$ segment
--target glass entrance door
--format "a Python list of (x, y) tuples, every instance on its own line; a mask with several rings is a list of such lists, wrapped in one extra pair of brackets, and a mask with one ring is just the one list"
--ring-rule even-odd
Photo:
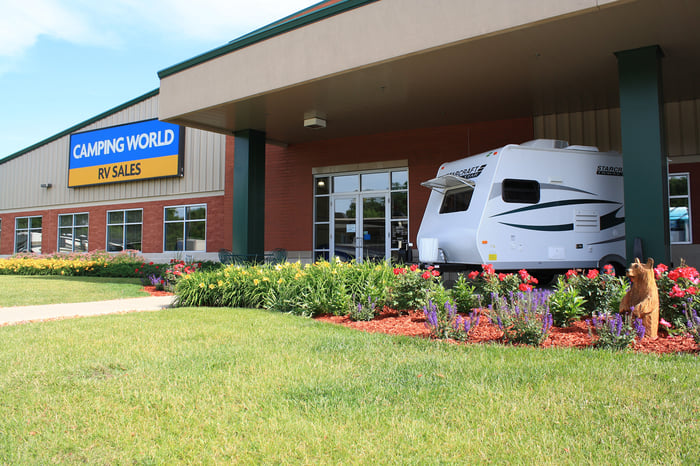
[(336, 196), (333, 200), (332, 234), (331, 255), (338, 257), (342, 260), (348, 261), (357, 258), (358, 240), (357, 234), (358, 214), (357, 208), (358, 204), (358, 195), (350, 196)]
[(389, 194), (355, 194), (355, 195), (333, 196), (333, 235), (331, 255), (338, 257), (342, 260), (350, 260), (355, 259), (360, 262), (365, 259), (383, 260), (390, 256), (388, 233), (390, 230), (388, 210), (389, 206)]

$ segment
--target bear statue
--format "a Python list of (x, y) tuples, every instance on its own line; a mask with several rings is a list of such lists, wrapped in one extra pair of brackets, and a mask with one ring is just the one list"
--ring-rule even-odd
[(658, 334), (659, 316), (659, 302), (658, 289), (656, 283), (653, 265), (654, 263), (653, 259), (649, 258), (646, 264), (641, 264), (639, 258), (636, 258), (627, 271), (627, 276), (630, 280), (631, 284), (630, 290), (626, 293), (620, 304), (620, 313), (624, 313), (631, 312), (633, 318), (640, 318), (645, 328), (645, 336), (655, 340)]

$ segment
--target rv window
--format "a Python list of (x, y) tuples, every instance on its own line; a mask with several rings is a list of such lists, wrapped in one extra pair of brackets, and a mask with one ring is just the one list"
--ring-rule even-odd
[(529, 203), (534, 204), (539, 202), (540, 198), (540, 186), (538, 182), (534, 180), (510, 179), (504, 179), (502, 183), (502, 197), (504, 202), (513, 203)]
[(466, 211), (469, 207), (473, 192), (473, 187), (468, 186), (450, 189), (445, 192), (442, 204), (440, 210), (440, 214), (456, 212), (462, 211)]

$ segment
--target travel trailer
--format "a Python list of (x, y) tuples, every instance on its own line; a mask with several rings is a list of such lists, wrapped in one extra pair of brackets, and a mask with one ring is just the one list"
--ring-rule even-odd
[(517, 145), (511, 145), (444, 164), (438, 169), (437, 177), (421, 184), (432, 190), (417, 237), (420, 262), (455, 269), (476, 269), (489, 262), (498, 271), (526, 269), (542, 276), (573, 268), (599, 268), (611, 263), (619, 272), (625, 269), (625, 234), (623, 192), (623, 164), (621, 154), (614, 152), (599, 152), (596, 147), (568, 145), (565, 141), (540, 139)]

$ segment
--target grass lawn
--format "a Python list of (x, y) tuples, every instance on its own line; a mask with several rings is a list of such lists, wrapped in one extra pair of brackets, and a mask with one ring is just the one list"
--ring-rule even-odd
[(158, 312), (105, 316), (0, 327), (0, 460), (2, 464), (92, 463), (111, 464), (233, 463), (386, 464), (482, 463), (555, 464), (696, 464), (700, 450), (700, 362), (696, 355), (663, 356), (574, 349), (539, 349), (490, 345), (459, 345), (414, 338), (369, 334), (293, 316), (257, 310), (188, 308)]
[(135, 278), (72, 277), (54, 276), (32, 276), (0, 275), (0, 307), (62, 303), (69, 303), (95, 301), (148, 296), (142, 289), (140, 280)]

